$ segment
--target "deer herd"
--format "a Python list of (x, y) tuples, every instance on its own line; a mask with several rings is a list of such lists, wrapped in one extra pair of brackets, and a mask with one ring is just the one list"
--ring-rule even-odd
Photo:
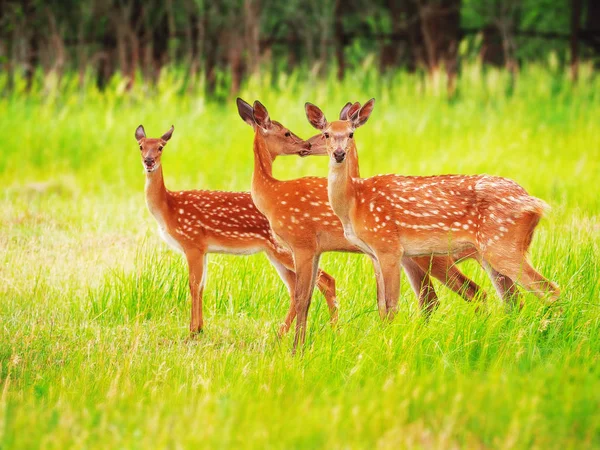
[[(173, 192), (165, 188), (160, 155), (173, 133), (173, 126), (159, 138), (147, 138), (142, 124), (135, 131), (146, 177), (145, 192), (147, 206), (157, 222), (160, 236), (174, 249), (184, 254), (187, 259), (192, 300), (190, 333), (199, 333), (203, 327), (202, 298), (206, 277), (208, 253), (247, 255), (264, 251), (288, 289), (290, 297), (289, 311), (279, 330), (280, 335), (287, 332), (296, 318), (295, 349), (304, 342), (311, 296), (316, 285), (327, 301), (332, 323), (337, 320), (335, 279), (318, 267), (321, 254), (329, 251), (365, 253), (373, 263), (377, 289), (377, 306), (382, 320), (391, 320), (396, 313), (400, 291), (400, 268), (404, 271), (424, 313), (429, 315), (439, 303), (430, 275), (468, 301), (487, 298), (485, 291), (460, 271), (456, 263), (469, 258), (475, 259), (487, 272), (499, 296), (510, 304), (519, 304), (516, 283), (549, 302), (557, 300), (560, 292), (558, 286), (537, 272), (528, 261), (528, 251), (535, 229), (547, 206), (543, 201), (529, 195), (520, 185), (509, 179), (485, 175), (400, 176), (391, 174), (360, 178), (355, 132), (369, 120), (375, 102), (344, 104), (337, 121), (329, 122), (317, 106), (306, 102), (305, 111), (309, 122), (320, 133), (304, 141), (279, 122), (272, 120), (266, 108), (257, 100), (252, 106), (238, 97), (237, 106), (240, 117), (254, 130), (254, 166), (250, 192), (196, 190)], [(328, 155), (329, 169), (327, 178), (307, 177), (291, 180), (279, 180), (272, 175), (273, 162), (278, 155)]]

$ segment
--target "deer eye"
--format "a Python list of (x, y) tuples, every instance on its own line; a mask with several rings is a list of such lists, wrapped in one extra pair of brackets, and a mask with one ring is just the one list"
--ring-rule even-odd
[(140, 145), (139, 147), (142, 152), (143, 148), (143, 147)]
[(285, 133), (285, 135), (286, 137), (290, 137), (291, 135), (291, 134), (289, 131)]
[(325, 138), (328, 139), (329, 137), (329, 133), (324, 133)]
[(350, 133), (349, 136), (350, 139), (352, 139), (354, 135), (354, 133)]
[(161, 152), (162, 152), (163, 148), (162, 146), (160, 147), (158, 147), (158, 151)]

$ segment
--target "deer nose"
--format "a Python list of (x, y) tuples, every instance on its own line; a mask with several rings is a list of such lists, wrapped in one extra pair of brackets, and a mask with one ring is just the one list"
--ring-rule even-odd
[(346, 153), (343, 149), (339, 148), (333, 152), (334, 159), (335, 157), (336, 162), (340, 163), (344, 161), (346, 154)]
[(144, 158), (144, 162), (146, 166), (151, 167), (154, 163), (154, 158)]

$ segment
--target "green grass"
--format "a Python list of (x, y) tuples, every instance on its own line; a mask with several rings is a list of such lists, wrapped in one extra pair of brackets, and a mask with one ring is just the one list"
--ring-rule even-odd
[[(552, 67), (526, 66), (510, 96), (506, 73), (464, 66), (457, 97), (449, 102), (444, 93), (417, 75), (402, 74), (386, 79), (367, 69), (339, 84), (332, 78), (319, 83), (300, 74), (251, 81), (240, 95), (247, 100), (261, 99), (275, 118), (306, 138), (314, 133), (303, 114), (305, 100), (318, 104), (333, 118), (345, 102), (378, 98), (370, 122), (356, 134), (363, 176), (394, 171), (402, 174), (485, 173), (510, 177), (553, 206), (538, 228), (532, 247), (533, 265), (563, 288), (561, 305), (549, 309), (529, 294), (522, 312), (505, 311), (481, 269), (468, 261), (461, 268), (490, 291), (490, 302), (479, 311), (436, 283), (442, 306), (425, 323), (404, 277), (402, 281), (401, 312), (393, 324), (381, 325), (376, 308), (375, 286), (370, 263), (361, 255), (326, 254), (321, 265), (336, 278), (340, 303), (340, 325), (332, 331), (323, 297), (317, 292), (310, 311), (308, 343), (302, 357), (291, 356), (292, 335), (279, 340), (275, 332), (289, 305), (286, 291), (263, 255), (249, 257), (211, 256), (204, 304), (206, 331), (196, 340), (188, 340), (189, 303), (185, 262), (161, 242), (143, 200), (144, 179), (133, 131), (142, 122), (150, 136), (159, 136), (173, 123), (176, 131), (162, 158), (168, 187), (174, 189), (202, 188), (248, 190), (252, 168), (252, 130), (239, 119), (233, 101), (218, 105), (201, 96), (202, 80), (187, 84), (177, 71), (166, 72), (156, 88), (139, 84), (127, 95), (118, 78), (104, 94), (90, 88), (79, 90), (72, 80), (41, 80), (30, 94), (3, 89), (7, 82), (0, 73), (0, 115), (2, 200), (0, 204), (0, 448), (374, 448), (587, 448), (600, 446), (600, 200), (597, 187), (600, 170), (600, 78), (586, 71), (576, 87)], [(327, 172), (326, 158), (287, 158), (276, 161), (275, 173), (282, 179)]]

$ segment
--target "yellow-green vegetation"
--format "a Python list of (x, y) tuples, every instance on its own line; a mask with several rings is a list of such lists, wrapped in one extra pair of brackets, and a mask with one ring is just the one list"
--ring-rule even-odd
[[(584, 67), (576, 86), (550, 65), (525, 67), (511, 90), (507, 73), (464, 66), (454, 100), (421, 76), (402, 73), (385, 79), (369, 69), (349, 75), (341, 85), (332, 78), (320, 81), (297, 74), (279, 78), (274, 87), (268, 78), (251, 80), (240, 95), (248, 101), (259, 98), (276, 118), (305, 138), (315, 133), (304, 117), (304, 101), (312, 101), (333, 118), (345, 102), (378, 99), (369, 123), (355, 133), (363, 176), (389, 172), (406, 174), (485, 173), (510, 177), (553, 207), (536, 231), (531, 257), (536, 268), (563, 288), (561, 304), (546, 308), (534, 295), (525, 295), (522, 311), (505, 310), (480, 267), (467, 261), (461, 267), (489, 291), (489, 303), (478, 309), (436, 283), (442, 305), (427, 322), (420, 316), (414, 296), (403, 277), (400, 314), (392, 324), (382, 325), (377, 312), (372, 267), (363, 255), (325, 254), (321, 265), (337, 279), (340, 314), (338, 328), (330, 329), (324, 298), (316, 291), (310, 312), (307, 344), (303, 356), (291, 356), (291, 335), (279, 340), (275, 333), (289, 303), (286, 290), (263, 255), (247, 257), (211, 255), (204, 304), (206, 331), (196, 339), (188, 339), (189, 302), (185, 262), (161, 241), (143, 199), (144, 176), (133, 131), (142, 122), (149, 136), (158, 137), (174, 123), (175, 132), (162, 157), (168, 189), (249, 190), (252, 167), (252, 130), (239, 119), (233, 100), (219, 105), (203, 97), (201, 80), (186, 84), (177, 71), (164, 71), (156, 88), (137, 83), (129, 93), (118, 78), (103, 92), (77, 87), (76, 77), (36, 82), (29, 94), (18, 79), (9, 92), (0, 74), (0, 115), (2, 200), (0, 210), (0, 448), (494, 448), (588, 448), (600, 446), (600, 196), (600, 78)], [(286, 158), (276, 161), (275, 173), (281, 179), (327, 173), (327, 158)]]

